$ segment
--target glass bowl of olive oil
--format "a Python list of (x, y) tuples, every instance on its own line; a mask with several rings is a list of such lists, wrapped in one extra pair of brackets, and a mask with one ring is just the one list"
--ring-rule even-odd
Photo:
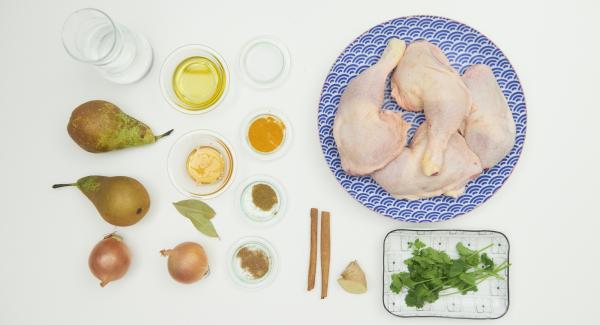
[(161, 69), (160, 78), (160, 83), (162, 94), (170, 105), (179, 111), (190, 114), (200, 114), (213, 110), (225, 97), (229, 87), (230, 78), (229, 70), (225, 61), (219, 53), (204, 45), (185, 45), (174, 50), (166, 59)]

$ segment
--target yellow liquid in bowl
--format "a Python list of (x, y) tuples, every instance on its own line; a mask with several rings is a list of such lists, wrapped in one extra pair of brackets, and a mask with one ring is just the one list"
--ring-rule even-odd
[(208, 108), (214, 104), (220, 99), (224, 92), (226, 83), (226, 75), (223, 66), (219, 61), (200, 56), (194, 56), (183, 60), (176, 68), (173, 74), (172, 86), (175, 94), (179, 100), (183, 103), (182, 107), (189, 110), (202, 110)]

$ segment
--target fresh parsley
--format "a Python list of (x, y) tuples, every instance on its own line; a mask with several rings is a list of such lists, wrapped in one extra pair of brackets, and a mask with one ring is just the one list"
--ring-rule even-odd
[[(455, 259), (450, 258), (446, 252), (431, 248), (417, 238), (414, 242), (410, 242), (409, 246), (412, 250), (412, 257), (404, 261), (408, 268), (408, 272), (403, 272), (392, 274), (390, 288), (393, 293), (400, 293), (403, 288), (407, 288), (407, 294), (405, 300), (407, 306), (421, 308), (427, 303), (435, 302), (439, 297), (459, 293), (463, 295), (471, 291), (477, 291), (478, 284), (491, 277), (504, 279), (499, 273), (510, 266), (507, 261), (497, 265), (484, 251), (493, 246), (493, 243), (479, 250), (471, 250), (460, 242), (456, 246), (459, 257)], [(451, 289), (455, 289), (448, 292), (444, 292)]]

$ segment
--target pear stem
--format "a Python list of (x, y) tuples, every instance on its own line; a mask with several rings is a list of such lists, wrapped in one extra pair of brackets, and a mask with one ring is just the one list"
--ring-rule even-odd
[(171, 134), (174, 130), (175, 129), (172, 129), (160, 135), (156, 136), (155, 135), (155, 140), (158, 140)]
[(52, 185), (53, 190), (54, 189), (64, 187), (71, 186), (75, 186), (78, 184), (74, 183), (70, 183), (72, 184), (56, 184)]

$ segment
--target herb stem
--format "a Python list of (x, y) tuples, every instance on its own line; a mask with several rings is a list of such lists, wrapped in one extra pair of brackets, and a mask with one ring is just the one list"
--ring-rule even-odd
[(482, 252), (495, 245), (492, 243), (490, 243), (490, 244), (481, 249), (476, 251), (469, 255), (470, 256), (468, 257), (473, 256)]
[[(477, 286), (488, 278), (489, 277), (486, 277), (477, 282), (475, 284), (468, 287), (463, 290), (457, 290), (457, 291), (445, 294), (441, 294), (439, 295), (440, 297), (445, 296), (447, 296), (459, 293), (466, 292), (470, 289), (473, 288), (477, 287)], [(451, 289), (449, 288), (448, 288), (444, 290)]]

